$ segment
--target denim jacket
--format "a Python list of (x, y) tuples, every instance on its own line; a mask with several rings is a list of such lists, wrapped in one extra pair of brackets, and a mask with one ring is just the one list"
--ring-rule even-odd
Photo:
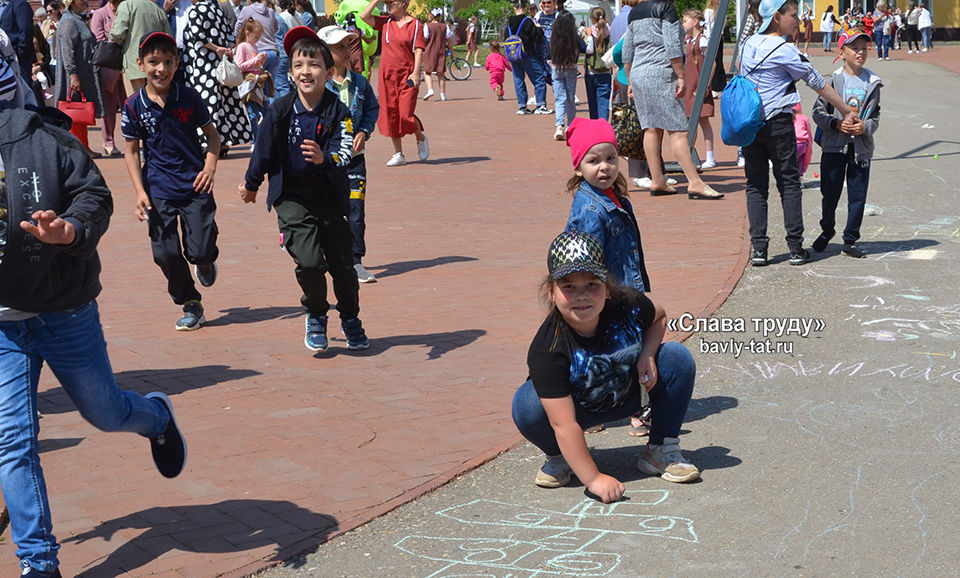
[(575, 194), (565, 230), (576, 230), (596, 236), (602, 243), (605, 256), (605, 263), (610, 274), (619, 282), (626, 286), (633, 287), (645, 292), (651, 290), (650, 282), (646, 271), (639, 228), (630, 203), (626, 198), (620, 197), (621, 209), (603, 193), (584, 181)]
[[(367, 139), (371, 136), (379, 114), (380, 105), (369, 81), (360, 74), (348, 69), (347, 72), (350, 77), (350, 102), (348, 106), (355, 134), (361, 131), (367, 133)], [(332, 79), (327, 84), (327, 88), (339, 96), (340, 91)]]

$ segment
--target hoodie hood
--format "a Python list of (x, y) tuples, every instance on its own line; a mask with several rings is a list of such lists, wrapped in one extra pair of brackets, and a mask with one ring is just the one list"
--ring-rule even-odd
[(4, 110), (9, 109), (17, 111), (13, 114), (9, 114), (0, 116), (0, 145), (4, 145), (16, 142), (27, 138), (30, 132), (42, 125), (42, 121), (37, 113), (28, 110), (18, 109), (8, 102), (4, 102), (0, 104), (0, 109)]

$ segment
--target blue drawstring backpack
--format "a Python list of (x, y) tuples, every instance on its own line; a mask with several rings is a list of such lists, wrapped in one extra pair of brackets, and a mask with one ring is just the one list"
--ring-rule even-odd
[(765, 125), (765, 114), (757, 86), (746, 77), (752, 72), (780, 47), (786, 44), (785, 41), (772, 50), (745, 75), (738, 74), (733, 77), (722, 92), (721, 99), (721, 139), (727, 145), (743, 147), (752, 144), (758, 132)]

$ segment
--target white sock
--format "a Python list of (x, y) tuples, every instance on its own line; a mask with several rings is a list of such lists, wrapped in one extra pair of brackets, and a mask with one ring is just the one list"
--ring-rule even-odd
[(709, 163), (715, 163), (714, 154), (714, 153), (715, 152), (707, 150), (709, 151), (706, 151), (706, 162)]

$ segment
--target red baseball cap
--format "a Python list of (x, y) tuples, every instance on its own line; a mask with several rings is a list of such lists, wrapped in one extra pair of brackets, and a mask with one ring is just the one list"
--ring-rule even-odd
[(321, 41), (320, 40), (316, 33), (310, 28), (306, 26), (297, 26), (288, 31), (283, 40), (283, 47), (288, 56), (291, 57), (291, 50), (293, 45), (299, 40), (308, 37)]

